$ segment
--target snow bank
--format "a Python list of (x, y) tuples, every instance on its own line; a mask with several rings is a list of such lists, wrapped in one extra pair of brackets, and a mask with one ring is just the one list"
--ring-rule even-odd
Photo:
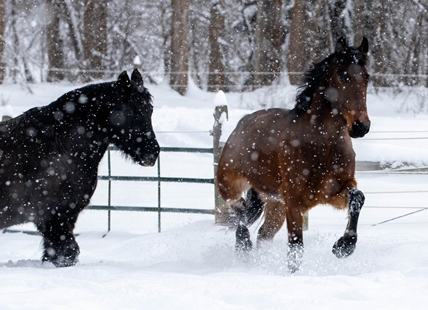
[[(284, 228), (280, 231), (271, 245), (253, 253), (248, 263), (241, 262), (233, 255), (234, 232), (214, 225), (212, 215), (162, 214), (162, 234), (157, 233), (157, 215), (152, 213), (112, 212), (112, 231), (105, 236), (107, 216), (105, 211), (85, 211), (78, 220), (76, 230), (81, 251), (79, 264), (71, 268), (56, 269), (49, 264), (40, 264), (40, 237), (21, 234), (0, 234), (0, 309), (157, 309), (351, 309), (425, 309), (428, 302), (428, 239), (426, 201), (427, 176), (359, 174), (358, 178), (359, 186), (366, 195), (366, 202), (360, 218), (359, 241), (356, 251), (350, 258), (339, 260), (331, 252), (332, 245), (344, 231), (346, 223), (346, 212), (338, 212), (327, 206), (320, 206), (312, 210), (309, 217), (309, 230), (305, 232), (305, 253), (301, 269), (290, 276), (286, 267), (287, 234)], [(401, 103), (391, 96), (370, 94), (368, 104), (372, 122), (371, 132), (365, 138), (353, 140), (358, 159), (395, 163), (411, 162), (415, 164), (426, 164), (428, 148), (424, 139), (416, 140), (407, 139), (412, 133), (402, 133), (408, 131), (419, 131), (422, 137), (428, 129), (428, 116), (396, 112)], [(193, 88), (184, 96), (179, 96), (165, 85), (155, 86), (147, 85), (154, 96), (153, 124), (161, 146), (176, 146), (208, 147), (212, 145), (213, 103), (216, 95)], [(34, 95), (22, 91), (18, 86), (0, 85), (0, 93), (6, 96), (16, 115), (34, 106), (47, 104), (75, 86), (64, 84), (32, 84)], [(162, 154), (163, 173), (170, 175), (195, 175), (202, 177), (212, 177), (212, 160), (208, 154), (187, 158), (177, 154), (170, 158)], [(195, 185), (185, 188), (178, 184), (162, 187), (166, 206), (177, 205), (213, 208), (213, 189), (198, 189)], [(133, 205), (150, 205), (156, 203), (156, 186), (123, 184), (113, 184), (115, 202)], [(258, 100), (263, 98), (262, 92), (251, 94), (226, 94), (230, 121), (225, 121), (223, 130), (225, 138), (243, 115), (252, 112), (249, 103), (260, 106)], [(156, 169), (137, 167), (115, 155), (113, 169), (122, 173), (156, 174)], [(92, 203), (106, 203), (105, 187), (101, 181)], [(405, 140), (369, 140), (382, 137), (384, 131), (396, 131), (388, 134)], [(421, 212), (379, 225), (372, 225), (416, 211)], [(255, 238), (258, 227), (252, 227), (251, 234)], [(99, 169), (105, 172), (107, 167), (104, 161)], [(402, 194), (402, 190), (412, 190), (412, 194)], [(380, 195), (375, 193), (387, 191), (394, 193)], [(34, 229), (30, 224), (22, 227)]]

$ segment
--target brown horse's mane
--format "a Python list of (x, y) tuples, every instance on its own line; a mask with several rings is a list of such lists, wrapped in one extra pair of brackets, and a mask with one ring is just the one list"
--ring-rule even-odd
[(328, 70), (330, 65), (335, 58), (339, 62), (346, 64), (356, 64), (365, 67), (368, 62), (368, 58), (366, 54), (361, 52), (357, 47), (349, 47), (344, 51), (336, 52), (331, 54), (321, 61), (317, 63), (312, 63), (309, 69), (305, 72), (302, 85), (299, 88), (296, 98), (296, 104), (294, 110), (297, 116), (306, 112), (310, 108), (313, 96), (317, 90), (321, 81)]

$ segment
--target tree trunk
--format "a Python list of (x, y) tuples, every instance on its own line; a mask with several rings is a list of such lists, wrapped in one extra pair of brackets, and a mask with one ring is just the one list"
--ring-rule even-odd
[(219, 41), (224, 35), (224, 16), (222, 10), (223, 10), (222, 6), (219, 1), (213, 4), (210, 13), (209, 42), (210, 46), (209, 68), (208, 87), (208, 91), (216, 91), (220, 90), (225, 83), (225, 70), (223, 60), (223, 56), (221, 44)]
[(107, 4), (108, 0), (85, 0), (85, 10), (83, 23), (84, 27), (84, 36), (83, 45), (85, 64), (86, 64), (85, 68), (87, 71), (85, 75), (89, 78), (96, 79), (100, 79), (103, 77), (105, 68), (103, 64), (103, 59), (107, 52)]
[(47, 16), (48, 20), (46, 32), (47, 39), (48, 57), (48, 71), (47, 82), (54, 82), (59, 81), (64, 79), (64, 73), (60, 70), (64, 68), (64, 56), (62, 48), (62, 41), (60, 38), (60, 7), (59, 0), (47, 0)]
[(5, 64), (3, 61), (3, 56), (5, 44), (4, 37), (4, 30), (5, 22), (4, 24), (5, 14), (5, 9), (4, 5), (5, 5), (4, 0), (0, 0), (0, 84), (3, 83), (5, 76)]
[(382, 0), (379, 2), (375, 3), (374, 12), (374, 24), (378, 29), (375, 30), (376, 35), (373, 39), (372, 49), (372, 53), (374, 60), (374, 72), (380, 75), (373, 78), (373, 85), (376, 87), (386, 87), (389, 85), (387, 77), (384, 75), (388, 74), (389, 62), (388, 55), (388, 51), (390, 47), (387, 46), (387, 42), (386, 33), (388, 29), (387, 22), (385, 17), (387, 12), (387, 4)]
[[(70, 42), (68, 43), (73, 51), (75, 55), (75, 57), (79, 64), (84, 63), (84, 55), (82, 37), (82, 31), (81, 26), (82, 22), (79, 18), (78, 10), (80, 9), (73, 6), (74, 2), (70, 1), (59, 1), (59, 5), (61, 20), (64, 24), (65, 22), (68, 26), (69, 36)], [(84, 6), (84, 4), (81, 5)]]
[(371, 16), (372, 4), (371, 0), (366, 1), (366, 0), (355, 1), (354, 8), (354, 16), (353, 20), (354, 36), (354, 40), (353, 45), (358, 46), (360, 45), (364, 36), (365, 36), (371, 40), (373, 39), (372, 35), (373, 31), (370, 27), (373, 23)]
[(170, 85), (173, 89), (182, 95), (184, 95), (187, 89), (188, 81), (188, 40), (189, 18), (189, 0), (171, 0), (172, 8), (173, 11), (171, 21), (171, 62)]
[(257, 23), (255, 37), (256, 48), (254, 54), (255, 85), (261, 86), (273, 84), (271, 83), (276, 77), (281, 68), (281, 12), (282, 0), (257, 0)]
[(310, 55), (308, 51), (309, 48), (307, 40), (308, 36), (308, 25), (306, 15), (306, 0), (295, 0), (290, 30), (289, 51), (289, 55), (287, 67), (289, 74), (290, 83), (293, 85), (300, 85), (302, 78), (302, 73), (306, 70)]
[(342, 36), (347, 35), (346, 30), (346, 26), (343, 19), (343, 13), (346, 8), (346, 0), (336, 0), (331, 4), (329, 13), (331, 20), (330, 24), (332, 37), (333, 37), (333, 42), (335, 42)]

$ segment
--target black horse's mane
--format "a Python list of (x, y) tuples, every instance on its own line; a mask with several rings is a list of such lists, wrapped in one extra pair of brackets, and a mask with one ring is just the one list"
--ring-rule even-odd
[(343, 52), (336, 52), (331, 54), (321, 61), (317, 63), (313, 63), (308, 70), (304, 73), (303, 82), (298, 91), (296, 98), (295, 112), (299, 115), (309, 109), (314, 95), (318, 88), (321, 81), (328, 70), (330, 65), (334, 59), (342, 63), (349, 64), (357, 64), (366, 67), (368, 60), (367, 54), (361, 52), (358, 48), (353, 47), (349, 47)]
[[(6, 147), (20, 148), (22, 143), (25, 141), (26, 147), (34, 147), (38, 148), (38, 144), (43, 143), (45, 150), (50, 150), (58, 147), (58, 143), (62, 144), (66, 143), (68, 133), (66, 128), (75, 127), (82, 124), (90, 119), (103, 118), (107, 119), (108, 115), (99, 115), (99, 111), (103, 109), (102, 105), (117, 104), (120, 100), (115, 93), (119, 87), (116, 82), (104, 82), (106, 83), (92, 84), (67, 92), (54, 101), (49, 104), (44, 106), (31, 108), (20, 115), (16, 117), (0, 123), (0, 142)], [(131, 82), (128, 87), (133, 88), (130, 93), (137, 91), (142, 94), (144, 103), (152, 106), (152, 96), (145, 87), (138, 86)], [(9, 138), (13, 136), (21, 136), (20, 141)], [(42, 141), (38, 139), (41, 133), (46, 137)], [(108, 111), (109, 108), (103, 110)]]
[[(22, 122), (34, 122), (34, 124), (41, 122), (45, 125), (56, 123), (54, 115), (51, 113), (59, 112), (63, 112), (64, 119), (62, 123), (66, 122), (68, 118), (78, 118), (79, 114), (89, 112), (99, 104), (109, 104), (109, 96), (113, 96), (115, 88), (117, 88), (116, 82), (103, 82), (105, 83), (92, 84), (76, 89), (70, 91), (62, 95), (57, 99), (49, 104), (44, 106), (31, 108), (19, 116), (3, 122), (0, 125), (18, 126)], [(143, 103), (152, 106), (153, 97), (145, 87), (140, 87), (132, 83), (127, 87), (134, 88), (143, 95)], [(67, 103), (75, 103), (75, 113), (68, 113), (65, 109)], [(85, 119), (89, 116), (87, 113)]]

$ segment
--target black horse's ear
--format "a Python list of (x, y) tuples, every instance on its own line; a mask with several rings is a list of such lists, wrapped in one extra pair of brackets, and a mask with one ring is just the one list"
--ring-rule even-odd
[(368, 39), (365, 37), (364, 36), (361, 44), (358, 48), (362, 53), (367, 54), (368, 52), (369, 46)]
[(344, 52), (348, 47), (347, 41), (345, 36), (341, 36), (336, 43), (335, 52), (337, 53)]
[(131, 76), (131, 80), (134, 82), (138, 85), (143, 86), (144, 84), (142, 76), (138, 70), (139, 69), (134, 69)]
[(118, 83), (123, 87), (121, 88), (126, 88), (130, 87), (131, 83), (131, 82), (126, 71), (124, 71), (119, 75), (118, 79)]

